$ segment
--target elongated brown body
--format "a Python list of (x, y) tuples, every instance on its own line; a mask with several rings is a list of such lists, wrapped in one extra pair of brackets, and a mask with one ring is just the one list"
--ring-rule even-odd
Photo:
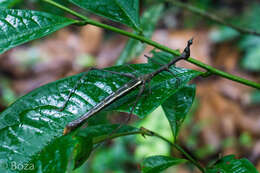
[(135, 78), (137, 79), (134, 79), (125, 84), (117, 90), (108, 96), (103, 100), (96, 105), (83, 115), (79, 118), (69, 123), (64, 130), (64, 132), (62, 133), (66, 134), (70, 132), (76, 128), (81, 125), (89, 118), (100, 111), (107, 106), (117, 99), (123, 95), (127, 93), (138, 86), (142, 84), (143, 81), (139, 78)]
[[(80, 126), (89, 118), (100, 111), (107, 106), (120, 97), (136, 88), (141, 85), (143, 85), (143, 87), (141, 91), (143, 91), (145, 86), (145, 83), (150, 81), (153, 77), (164, 71), (172, 72), (169, 70), (170, 66), (174, 65), (176, 62), (180, 60), (189, 58), (190, 54), (190, 46), (192, 43), (193, 39), (190, 39), (188, 42), (186, 47), (180, 56), (172, 60), (167, 64), (161, 66), (160, 68), (149, 74), (145, 74), (139, 77), (133, 79), (108, 96), (79, 118), (69, 123), (64, 130), (63, 134), (66, 134), (70, 132)], [(124, 75), (130, 77), (132, 77), (129, 75)], [(114, 72), (112, 73), (117, 73), (118, 75), (118, 72)]]

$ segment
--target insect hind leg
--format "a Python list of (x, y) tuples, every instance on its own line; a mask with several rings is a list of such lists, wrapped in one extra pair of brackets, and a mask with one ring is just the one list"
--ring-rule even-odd
[(70, 90), (69, 94), (66, 100), (65, 101), (65, 102), (61, 108), (58, 108), (58, 112), (59, 110), (60, 112), (64, 110), (68, 103), (70, 99), (75, 92), (78, 87), (78, 86), (81, 82), (83, 78), (85, 78), (89, 71), (96, 70), (100, 70), (94, 67), (92, 67), (85, 72), (84, 73), (80, 78), (81, 79), (77, 80), (76, 84), (74, 85), (72, 90)]
[(134, 79), (136, 79), (136, 76), (130, 73), (126, 73), (113, 71), (102, 69), (100, 69), (101, 71), (108, 72), (110, 73), (119, 75)]
[(72, 96), (76, 91), (78, 87), (82, 80), (83, 79), (85, 78), (88, 73), (89, 72), (95, 70), (106, 72), (113, 73), (111, 74), (116, 74), (127, 77), (132, 79), (136, 79), (136, 76), (130, 73), (125, 73), (113, 71), (108, 70), (104, 69), (100, 69), (93, 67), (92, 67), (86, 71), (85, 74), (83, 74), (79, 80), (78, 79), (75, 85), (74, 85), (72, 90), (70, 90), (69, 94), (66, 100), (65, 101), (65, 102), (61, 108), (58, 108), (58, 111), (63, 111), (66, 107), (69, 101)]

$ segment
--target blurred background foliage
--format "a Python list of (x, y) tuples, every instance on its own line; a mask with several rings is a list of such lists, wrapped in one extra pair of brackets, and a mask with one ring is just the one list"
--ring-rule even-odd
[[(10, 50), (0, 56), (0, 112), (19, 97), (40, 86), (63, 77), (81, 72), (94, 65), (101, 68), (113, 65), (123, 49), (127, 38), (103, 29), (88, 25), (83, 27), (72, 26), (61, 30), (45, 38), (28, 43)], [(213, 76), (206, 78), (201, 78), (193, 81), (197, 86), (196, 100), (181, 130), (178, 143), (206, 164), (210, 160), (218, 159), (220, 155), (234, 154), (239, 157), (246, 157), (260, 169), (260, 91), (217, 77)], [(192, 57), (225, 71), (256, 81), (260, 81), (260, 37), (251, 35), (241, 34), (232, 28), (221, 25), (183, 9), (177, 7), (168, 1), (164, 3), (166, 8), (162, 13), (154, 33), (152, 39), (174, 49), (182, 49), (190, 37), (194, 37), (195, 42), (192, 48)], [(160, 140), (141, 136), (129, 136), (107, 142), (93, 152), (87, 163), (75, 171), (75, 173), (92, 172), (98, 173), (109, 172), (117, 173), (126, 172), (140, 172), (140, 163), (145, 157), (157, 154), (179, 156), (179, 153)], [(260, 21), (260, 3), (256, 0), (245, 1), (241, 0), (216, 0), (191, 0), (182, 2), (190, 4), (198, 8), (217, 15), (234, 25), (259, 31)], [(160, 107), (144, 120), (139, 120), (135, 117), (132, 123), (139, 127), (143, 126), (149, 129), (156, 131), (168, 139), (172, 139), (170, 128)], [(62, 11), (39, 0), (0, 0), (0, 7), (30, 9), (45, 11), (59, 15), (67, 15)], [(121, 25), (82, 11), (66, 1), (62, 0), (55, 1), (79, 11), (92, 18), (117, 27), (128, 30), (125, 26)], [(183, 165), (175, 168), (170, 168), (165, 172), (176, 172), (180, 173), (197, 172), (191, 165)], [(140, 0), (140, 15), (151, 5), (158, 3), (156, 0)], [(152, 48), (148, 46), (142, 54), (134, 59), (131, 63), (145, 63), (144, 54), (148, 54)], [(122, 122), (124, 113), (112, 117), (112, 122)], [(181, 67), (200, 69), (184, 62), (178, 63)]]

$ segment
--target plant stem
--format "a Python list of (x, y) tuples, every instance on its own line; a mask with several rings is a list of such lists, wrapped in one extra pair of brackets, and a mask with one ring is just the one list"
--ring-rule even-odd
[(227, 22), (219, 17), (213, 14), (207, 13), (207, 12), (189, 4), (174, 0), (166, 0), (166, 1), (171, 3), (175, 6), (185, 9), (193, 13), (197, 14), (201, 16), (209, 19), (215, 22), (220, 24), (225, 25), (232, 28), (233, 29), (243, 34), (248, 34), (253, 35), (260, 36), (260, 32), (255, 31), (247, 28), (242, 28)]
[(83, 21), (90, 20), (85, 16), (80, 14), (75, 11), (72, 10), (60, 4), (55, 2), (56, 1), (48, 0), (42, 0), (52, 5), (65, 11), (79, 18), (85, 20)]
[(169, 144), (183, 154), (186, 158), (188, 160), (195, 166), (203, 173), (205, 173), (205, 168), (203, 168), (199, 162), (191, 156), (180, 146), (170, 141), (157, 133), (147, 129), (143, 127), (141, 127), (138, 131), (128, 132), (120, 133), (112, 135), (110, 135), (106, 138), (103, 138), (98, 140), (94, 140), (94, 144), (96, 144), (109, 140), (113, 139), (117, 137), (127, 136), (129, 135), (140, 134), (144, 136), (148, 136), (155, 137), (159, 138), (163, 140)]
[[(78, 22), (79, 25), (90, 24), (96, 26), (113, 31), (125, 36), (136, 39), (142, 42), (150, 45), (163, 51), (165, 51), (177, 56), (180, 56), (180, 53), (177, 51), (169, 48), (156, 42), (144, 37), (143, 36), (128, 32), (109, 25), (104, 24), (88, 18), (70, 9), (51, 0), (43, 0), (45, 1), (77, 17), (78, 17), (83, 20)], [(238, 82), (257, 89), (260, 89), (260, 84), (256, 82), (245, 79), (228, 73), (224, 72), (213, 67), (205, 64), (191, 57), (187, 59), (187, 61), (200, 67), (204, 69), (205, 69), (213, 74)]]
[(154, 134), (149, 136), (154, 136), (159, 138), (165, 141), (171, 145), (173, 147), (183, 154), (189, 161), (193, 164), (203, 173), (205, 173), (205, 168), (202, 167), (201, 164), (194, 159), (180, 146), (170, 141), (162, 136), (155, 132), (149, 131), (151, 134)]

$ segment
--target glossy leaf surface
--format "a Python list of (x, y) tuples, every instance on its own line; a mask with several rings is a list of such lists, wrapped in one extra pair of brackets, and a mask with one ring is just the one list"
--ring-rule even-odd
[(32, 160), (29, 163), (29, 165), (34, 165), (35, 169), (30, 172), (64, 172), (72, 170), (82, 165), (88, 158), (92, 150), (94, 144), (100, 143), (108, 138), (112, 138), (118, 136), (133, 134), (139, 133), (139, 129), (129, 126), (122, 126), (118, 131), (114, 131), (120, 126), (117, 124), (103, 124), (101, 125), (89, 126), (89, 127), (79, 130), (77, 134), (70, 134), (66, 136), (62, 136), (57, 138), (52, 142), (45, 147), (39, 154), (34, 156)]
[(175, 139), (175, 141), (179, 131), (179, 130), (186, 116), (192, 105), (193, 101), (195, 97), (195, 85), (185, 85), (180, 91), (173, 95), (165, 101), (162, 105), (162, 107), (169, 122)]
[(40, 38), (60, 29), (64, 27), (77, 22), (78, 21), (70, 19), (63, 17), (54, 15), (47, 13), (35, 11), (28, 10), (8, 9), (2, 8), (0, 11), (0, 54), (14, 47), (32, 40)]
[[(26, 163), (31, 161), (39, 153), (47, 148), (49, 144), (55, 143), (62, 135), (64, 127), (70, 122), (78, 118), (98, 103), (125, 83), (129, 82), (130, 78), (102, 71), (94, 70), (89, 72), (80, 82), (78, 82), (83, 73), (56, 81), (43, 86), (33, 91), (22, 97), (0, 114), (0, 164), (4, 164), (13, 162)], [(137, 115), (141, 118), (148, 114), (156, 108), (172, 95), (179, 91), (188, 82), (195, 77), (201, 74), (201, 72), (186, 69), (176, 68), (172, 68), (173, 72), (175, 76), (167, 72), (163, 72), (157, 76), (153, 78), (150, 84), (151, 94), (147, 88), (138, 102), (134, 112)], [(139, 90), (135, 89), (103, 110), (118, 110), (128, 112), (131, 110), (131, 103), (135, 102)], [(138, 75), (149, 73), (158, 68), (158, 65), (150, 64), (139, 64), (131, 65), (132, 69), (127, 66), (118, 66), (109, 68), (110, 71), (131, 72), (135, 69), (135, 74)], [(76, 83), (79, 83), (76, 92), (73, 94), (64, 111), (61, 112), (57, 109), (61, 108), (67, 99), (69, 93), (74, 87)]]
[(129, 1), (123, 0), (94, 0), (96, 1), (90, 0), (71, 0), (69, 1), (80, 7), (96, 14), (117, 22), (122, 23), (131, 27), (132, 27), (137, 30), (140, 30), (139, 13), (139, 0), (133, 0)]
[(244, 158), (240, 159), (236, 159), (234, 155), (229, 155), (222, 158), (211, 168), (207, 169), (206, 173), (258, 173), (258, 172), (252, 163), (248, 160)]
[(0, 0), (0, 7), (3, 8), (11, 8), (12, 7), (21, 1), (22, 0)]
[[(129, 134), (137, 134), (140, 130), (134, 127), (125, 125), (118, 129), (118, 127), (121, 125), (117, 124), (100, 124), (102, 125), (98, 125), (90, 126), (86, 128), (80, 130), (76, 135), (85, 138), (89, 138), (90, 136), (93, 140), (93, 142), (94, 144), (99, 143), (103, 141), (108, 137), (110, 138), (114, 138), (118, 136), (123, 136)], [(113, 134), (112, 132), (117, 129), (117, 131)]]
[(82, 164), (82, 157), (85, 162), (85, 158), (87, 158), (90, 154), (92, 150), (92, 142), (91, 138), (82, 138), (69, 134), (71, 135), (57, 137), (56, 139), (52, 141), (48, 144), (38, 153), (32, 156), (31, 160), (27, 163), (30, 165), (34, 165), (34, 169), (30, 170), (24, 170), (21, 172), (44, 172), (42, 173), (49, 172), (69, 172), (75, 168), (79, 166), (78, 165)]
[(142, 172), (145, 173), (158, 173), (172, 166), (180, 164), (186, 162), (186, 160), (184, 159), (175, 158), (166, 156), (153, 156), (146, 158), (143, 162), (141, 166)]

